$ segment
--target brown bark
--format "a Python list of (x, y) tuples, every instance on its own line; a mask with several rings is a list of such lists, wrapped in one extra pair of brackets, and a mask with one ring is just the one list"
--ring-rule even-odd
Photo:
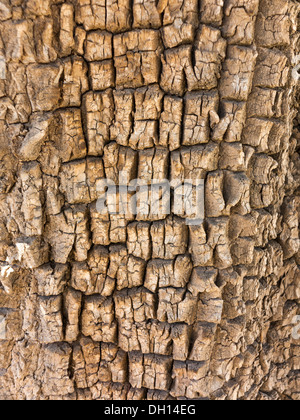
[[(217, 399), (275, 400), (300, 398), (300, 332), (300, 254), (299, 225), (300, 211), (299, 49), (299, 1), (293, 0), (2, 0), (0, 6), (0, 274), (0, 399)], [(187, 226), (184, 214), (174, 212), (170, 216), (101, 214), (97, 210), (97, 181), (107, 178), (117, 181), (121, 171), (127, 174), (129, 181), (139, 178), (148, 183), (155, 179), (172, 181), (205, 178), (205, 220), (200, 226)]]

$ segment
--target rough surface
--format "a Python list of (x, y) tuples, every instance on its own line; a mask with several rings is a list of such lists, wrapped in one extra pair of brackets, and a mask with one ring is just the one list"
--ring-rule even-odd
[[(157, 400), (174, 399), (257, 400), (300, 399), (300, 342), (295, 331), (300, 313), (300, 251), (299, 247), (300, 193), (299, 33), (299, 2), (293, 0), (37, 0), (1, 0), (0, 5), (0, 316), (0, 399), (142, 399)], [(150, 214), (124, 217), (96, 212), (97, 181), (106, 177), (115, 180), (123, 170), (130, 180), (138, 177), (149, 183), (153, 179), (205, 179), (205, 220), (201, 226), (187, 226), (181, 214), (173, 214), (161, 220)]]

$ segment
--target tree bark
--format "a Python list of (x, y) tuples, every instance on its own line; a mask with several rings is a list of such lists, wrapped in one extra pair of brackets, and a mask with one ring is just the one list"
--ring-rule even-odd
[[(2, 0), (0, 4), (0, 311), (0, 398), (18, 400), (93, 399), (164, 400), (170, 399), (253, 400), (298, 400), (300, 396), (300, 257), (299, 223), (300, 211), (299, 16), (299, 1), (293, 0)], [(173, 207), (171, 214), (156, 216), (153, 212), (122, 215), (98, 212), (99, 182), (107, 178), (117, 183), (121, 172), (130, 181), (138, 178), (148, 184), (152, 181), (205, 180), (205, 218), (201, 224), (188, 225), (186, 215)]]

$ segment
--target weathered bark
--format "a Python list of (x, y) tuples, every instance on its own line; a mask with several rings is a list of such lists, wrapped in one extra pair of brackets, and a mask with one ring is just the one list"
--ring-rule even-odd
[[(299, 242), (300, 194), (300, 116), (297, 112), (299, 96), (299, 3), (295, 0), (1, 0), (0, 5), (0, 125), (0, 265), (0, 398), (5, 399), (253, 399), (300, 399), (300, 342), (297, 328), (300, 312), (300, 257)], [(116, 179), (122, 170), (132, 179), (205, 179), (205, 222), (199, 226), (187, 226), (183, 214), (172, 214), (168, 217), (101, 215), (96, 208), (98, 179)]]

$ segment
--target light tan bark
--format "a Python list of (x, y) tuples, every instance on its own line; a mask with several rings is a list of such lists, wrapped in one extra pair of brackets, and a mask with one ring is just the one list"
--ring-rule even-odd
[[(300, 275), (299, 220), (300, 216), (299, 113), (299, 2), (292, 0), (4, 0), (0, 1), (0, 313), (0, 399), (158, 399), (275, 400), (300, 398)], [(165, 217), (99, 214), (96, 206), (98, 181), (107, 177), (116, 181), (121, 171), (130, 179), (159, 180), (205, 179), (205, 221), (200, 226), (187, 226), (183, 213)]]

